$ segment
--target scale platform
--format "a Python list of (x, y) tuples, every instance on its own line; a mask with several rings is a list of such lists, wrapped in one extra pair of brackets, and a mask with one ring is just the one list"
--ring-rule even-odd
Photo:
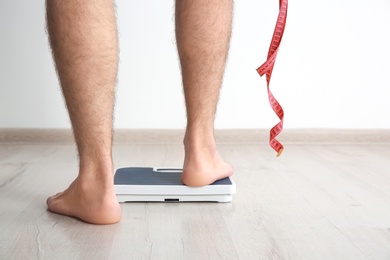
[(128, 167), (124, 168), (119, 168), (115, 171), (114, 182), (115, 190), (119, 202), (192, 202), (197, 201), (224, 202), (228, 202), (232, 201), (233, 196), (236, 192), (236, 184), (229, 178), (225, 178), (217, 181), (209, 185), (201, 187), (191, 187), (183, 185), (181, 181), (181, 175), (182, 169), (170, 168), (136, 167)]

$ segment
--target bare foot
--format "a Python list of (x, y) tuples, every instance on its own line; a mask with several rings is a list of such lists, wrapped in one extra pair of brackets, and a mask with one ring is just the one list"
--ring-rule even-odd
[(185, 158), (183, 167), (182, 180), (183, 183), (188, 186), (203, 186), (211, 184), (216, 181), (233, 175), (233, 170), (232, 166), (224, 161), (220, 156), (216, 150), (215, 144), (208, 145), (208, 144), (199, 145), (191, 144), (185, 141)]
[(119, 222), (121, 218), (121, 210), (114, 191), (113, 180), (104, 181), (95, 176), (87, 178), (78, 176), (73, 182), (65, 191), (52, 196), (47, 199), (48, 210), (55, 213), (78, 218), (86, 222), (94, 224), (111, 224)]

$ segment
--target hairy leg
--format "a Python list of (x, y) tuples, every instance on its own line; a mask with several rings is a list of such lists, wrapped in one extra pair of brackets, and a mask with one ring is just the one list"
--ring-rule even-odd
[(113, 0), (46, 0), (48, 32), (56, 67), (71, 121), (80, 159), (80, 166), (78, 176), (65, 191), (48, 198), (47, 203), (49, 211), (75, 217), (87, 222), (97, 224), (107, 224), (119, 222), (121, 215), (121, 210), (115, 195), (113, 183), (112, 138), (112, 128), (114, 100), (118, 59), (118, 50), (116, 20)]
[(183, 83), (187, 113), (187, 127), (184, 140), (185, 152), (182, 179), (183, 183), (190, 186), (201, 186), (210, 184), (219, 179), (233, 175), (233, 170), (231, 166), (222, 160), (217, 151), (214, 136), (214, 120), (228, 52), (232, 26), (232, 20), (233, 0), (176, 0), (176, 34), (178, 50), (181, 64)]

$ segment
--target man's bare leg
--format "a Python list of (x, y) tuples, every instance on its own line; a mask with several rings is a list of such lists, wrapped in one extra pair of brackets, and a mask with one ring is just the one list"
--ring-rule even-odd
[(233, 175), (233, 168), (221, 159), (217, 151), (214, 136), (214, 120), (228, 52), (232, 25), (232, 18), (233, 0), (176, 0), (176, 35), (179, 55), (181, 64), (184, 90), (187, 112), (187, 128), (184, 140), (185, 152), (182, 179), (183, 183), (190, 186), (201, 186), (210, 184), (219, 179)]
[(121, 210), (115, 195), (113, 183), (112, 138), (112, 127), (114, 96), (117, 72), (118, 54), (117, 33), (113, 0), (47, 0), (47, 21), (49, 37), (56, 66), (72, 124), (80, 159), (80, 167), (78, 176), (69, 187), (63, 192), (48, 198), (47, 203), (49, 211), (75, 217), (87, 222), (97, 224), (107, 224), (119, 222), (121, 215)]

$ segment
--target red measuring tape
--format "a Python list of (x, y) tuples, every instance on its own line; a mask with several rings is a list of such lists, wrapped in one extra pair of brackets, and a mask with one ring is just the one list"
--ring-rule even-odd
[(275, 29), (273, 35), (268, 54), (267, 61), (258, 68), (257, 71), (261, 76), (266, 75), (267, 88), (269, 101), (272, 108), (279, 118), (280, 122), (273, 127), (270, 131), (270, 146), (277, 152), (277, 156), (280, 156), (283, 151), (284, 147), (279, 141), (275, 139), (277, 135), (279, 135), (283, 129), (283, 124), (284, 112), (280, 104), (275, 98), (270, 90), (270, 81), (273, 69), (279, 48), (280, 43), (284, 32), (286, 21), (288, 5), (288, 0), (279, 0), (279, 13)]

